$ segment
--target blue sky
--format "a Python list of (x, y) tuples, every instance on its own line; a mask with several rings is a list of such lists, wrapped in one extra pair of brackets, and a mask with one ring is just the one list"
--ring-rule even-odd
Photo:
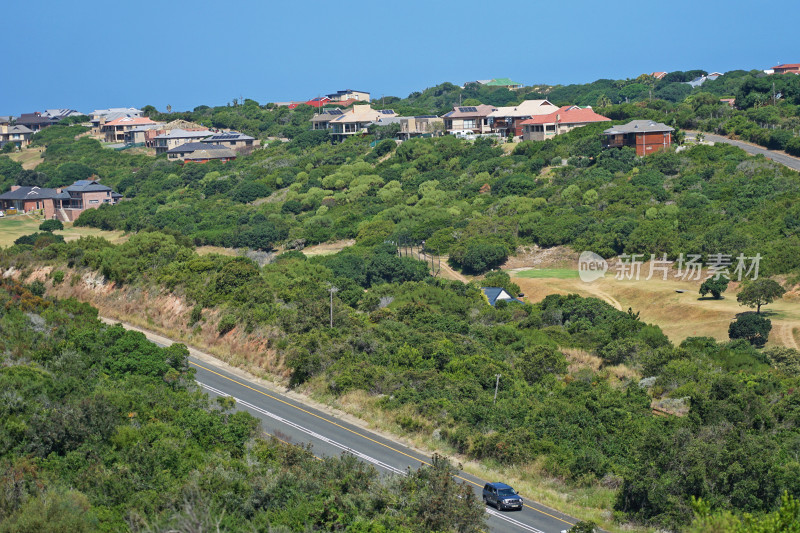
[(160, 109), (189, 110), (199, 105), (223, 105), (240, 96), (266, 102), (304, 99), (346, 88), (370, 91), (375, 98), (384, 95), (402, 96), (447, 81), (460, 84), (468, 80), (508, 77), (523, 83), (585, 83), (601, 78), (627, 78), (651, 71), (761, 69), (780, 63), (800, 62), (800, 41), (796, 30), (800, 1), (778, 0), (765, 4), (745, 0), (609, 1), (529, 1), (417, 0), (342, 3), (311, 0), (279, 1), (99, 1), (27, 0), (2, 6), (5, 50), (0, 65), (0, 115), (63, 107), (87, 112), (96, 108), (153, 105)]

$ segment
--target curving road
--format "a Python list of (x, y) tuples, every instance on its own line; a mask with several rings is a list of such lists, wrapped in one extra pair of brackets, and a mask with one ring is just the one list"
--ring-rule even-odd
[(782, 152), (774, 151), (741, 141), (733, 140), (723, 136), (707, 133), (687, 130), (686, 133), (687, 138), (695, 138), (698, 133), (703, 133), (705, 140), (716, 143), (724, 143), (739, 147), (751, 155), (763, 155), (767, 158), (796, 171), (800, 171), (800, 158), (790, 156)]
[[(343, 453), (349, 453), (373, 465), (380, 471), (388, 474), (405, 475), (407, 470), (429, 463), (429, 457), (415, 450), (310, 406), (288, 396), (262, 386), (239, 370), (231, 368), (208, 355), (191, 348), (189, 362), (196, 371), (195, 378), (204, 391), (212, 395), (235, 398), (237, 409), (245, 410), (260, 420), (264, 431), (290, 443), (299, 444), (311, 444), (316, 455), (337, 456)], [(522, 511), (510, 512), (499, 512), (487, 506), (488, 521), (491, 531), (498, 532), (560, 533), (576, 523), (577, 519), (530, 500), (523, 495), (525, 505)], [(479, 498), (486, 481), (461, 471), (456, 477), (473, 486)], [(172, 341), (151, 332), (123, 324), (126, 328), (139, 330), (153, 342), (161, 346), (170, 345)], [(118, 322), (104, 319), (108, 323)]]

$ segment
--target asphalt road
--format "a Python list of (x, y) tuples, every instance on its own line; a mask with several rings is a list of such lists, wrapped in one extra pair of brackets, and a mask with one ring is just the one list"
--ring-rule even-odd
[[(287, 396), (261, 386), (254, 381), (214, 363), (211, 357), (193, 350), (189, 351), (202, 357), (191, 356), (189, 362), (196, 371), (196, 379), (202, 389), (213, 396), (229, 396), (235, 399), (237, 409), (245, 410), (260, 420), (264, 431), (284, 441), (295, 444), (311, 444), (313, 453), (319, 456), (337, 456), (343, 453), (349, 453), (373, 465), (380, 471), (388, 474), (405, 475), (406, 471), (429, 463), (430, 458), (412, 449), (307, 405)], [(578, 520), (526, 498), (523, 493), (524, 507), (521, 511), (499, 511), (487, 506), (488, 524), (492, 532), (505, 532), (558, 533), (571, 527)], [(480, 499), (482, 488), (487, 481), (460, 471), (457, 478), (473, 487)], [(152, 341), (162, 346), (171, 343), (168, 339), (140, 329)]]
[[(763, 155), (767, 158), (797, 171), (800, 171), (800, 158), (789, 156), (783, 153), (770, 150), (739, 141), (733, 140), (726, 137), (707, 133), (703, 133), (705, 140), (709, 142), (730, 144), (736, 146), (753, 155)], [(695, 137), (697, 133), (703, 132), (687, 131), (687, 137)]]

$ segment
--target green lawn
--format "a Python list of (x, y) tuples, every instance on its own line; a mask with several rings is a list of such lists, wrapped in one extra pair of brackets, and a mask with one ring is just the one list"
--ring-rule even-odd
[[(43, 221), (43, 219), (24, 215), (14, 215), (0, 218), (0, 247), (5, 247), (13, 245), (14, 241), (21, 236), (37, 232), (39, 226)], [(116, 231), (105, 231), (94, 228), (80, 227), (73, 227), (71, 223), (66, 223), (64, 231), (57, 231), (53, 233), (62, 235), (68, 241), (75, 240), (84, 236), (98, 236), (103, 237), (113, 243), (118, 243), (124, 240), (122, 232)]]
[(577, 270), (571, 269), (532, 269), (530, 270), (523, 271), (516, 273), (516, 277), (529, 278), (549, 278), (566, 279), (577, 278), (578, 274)]

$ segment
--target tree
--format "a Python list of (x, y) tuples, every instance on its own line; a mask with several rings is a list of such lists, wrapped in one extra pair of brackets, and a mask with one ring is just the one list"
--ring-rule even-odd
[(766, 278), (760, 278), (745, 285), (740, 291), (737, 296), (737, 300), (741, 305), (745, 305), (752, 308), (756, 308), (756, 312), (760, 315), (760, 309), (762, 305), (767, 305), (780, 298), (784, 295), (786, 291), (780, 284), (773, 280)]
[(762, 347), (766, 344), (771, 328), (771, 321), (757, 314), (747, 313), (737, 317), (737, 319), (729, 325), (729, 339), (744, 339), (751, 343), (754, 347)]
[(594, 522), (590, 521), (580, 521), (567, 531), (570, 533), (595, 533), (597, 526)]
[(721, 293), (727, 289), (730, 280), (726, 277), (721, 276), (717, 279), (711, 278), (706, 279), (700, 286), (699, 293), (704, 297), (710, 292), (713, 298), (714, 299), (721, 299)]

